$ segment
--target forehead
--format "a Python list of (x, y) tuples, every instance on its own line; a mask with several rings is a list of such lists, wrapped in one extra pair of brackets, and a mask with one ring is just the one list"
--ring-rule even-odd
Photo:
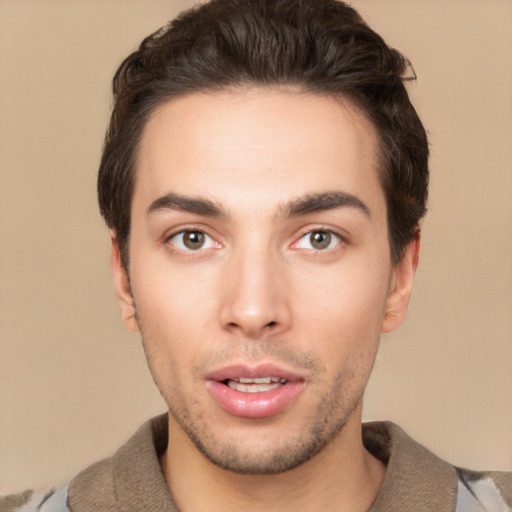
[(377, 174), (375, 133), (371, 124), (350, 102), (313, 94), (262, 88), (189, 95), (168, 101), (153, 112), (145, 127), (139, 150), (132, 214), (139, 207), (143, 208), (160, 195), (173, 192), (196, 196), (207, 196), (231, 206), (240, 204), (242, 197), (245, 207), (261, 208), (263, 195), (268, 206), (297, 196), (337, 189), (365, 197), (367, 202), (381, 201), (383, 195)]

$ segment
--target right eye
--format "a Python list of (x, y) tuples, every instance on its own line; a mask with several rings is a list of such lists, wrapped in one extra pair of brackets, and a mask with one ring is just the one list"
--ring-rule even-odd
[(192, 229), (190, 230), (183, 230), (171, 236), (168, 240), (176, 248), (183, 251), (197, 251), (216, 247), (217, 245), (215, 241), (207, 234), (203, 230)]
[(319, 251), (330, 249), (340, 244), (342, 240), (340, 236), (330, 230), (318, 229), (304, 234), (295, 244), (295, 248)]

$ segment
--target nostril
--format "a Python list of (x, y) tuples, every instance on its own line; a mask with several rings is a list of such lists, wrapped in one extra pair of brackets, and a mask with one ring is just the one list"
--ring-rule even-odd
[(267, 327), (272, 327), (276, 325), (276, 322), (274, 321), (272, 321), (266, 324)]

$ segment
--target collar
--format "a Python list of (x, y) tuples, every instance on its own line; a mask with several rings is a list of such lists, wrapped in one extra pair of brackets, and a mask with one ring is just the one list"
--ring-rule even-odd
[[(159, 458), (166, 448), (168, 441), (168, 417), (166, 413), (143, 424), (131, 439), (116, 452), (114, 456), (93, 466), (76, 477), (70, 485), (70, 502), (74, 511), (89, 512), (100, 510), (118, 510), (122, 512), (143, 512), (156, 511), (179, 512), (175, 504), (160, 467)], [(390, 422), (375, 422), (363, 424), (363, 442), (368, 451), (388, 465), (383, 482), (375, 500), (368, 512), (432, 512), (453, 512), (456, 506), (457, 486), (457, 473), (454, 467), (443, 461), (407, 436), (402, 429)]]
[(426, 512), (453, 512), (456, 506), (457, 494), (457, 476), (456, 469), (451, 465), (440, 459), (421, 445), (413, 440), (398, 426), (390, 422), (374, 422), (363, 424), (363, 442), (368, 451), (388, 465), (383, 482), (375, 500), (368, 512), (390, 512), (403, 511)]
[(143, 424), (131, 439), (116, 452), (113, 458), (113, 478), (119, 509), (124, 512), (137, 512), (158, 511), (179, 512), (170, 493), (159, 463), (159, 457), (165, 451), (168, 441), (168, 418), (165, 414), (154, 418)]

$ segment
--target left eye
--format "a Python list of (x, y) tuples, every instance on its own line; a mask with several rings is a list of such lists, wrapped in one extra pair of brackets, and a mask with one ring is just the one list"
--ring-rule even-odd
[(199, 230), (184, 230), (172, 236), (169, 241), (172, 245), (178, 249), (186, 251), (196, 251), (211, 248), (216, 246), (215, 241), (208, 235), (204, 232)]
[(330, 231), (324, 230), (316, 230), (307, 233), (304, 235), (296, 242), (295, 247), (302, 249), (319, 250), (323, 250), (331, 248), (339, 244), (341, 240), (341, 237)]

